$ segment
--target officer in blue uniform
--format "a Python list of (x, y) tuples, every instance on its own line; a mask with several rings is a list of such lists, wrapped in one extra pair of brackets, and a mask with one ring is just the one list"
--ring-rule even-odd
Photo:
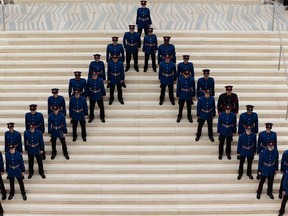
[[(29, 130), (31, 122), (35, 124), (35, 129), (41, 131), (42, 133), (42, 135), (45, 131), (44, 117), (42, 113), (38, 112), (37, 111), (37, 105), (35, 104), (31, 104), (29, 105), (30, 111), (25, 114), (25, 126), (26, 130)], [(46, 155), (44, 149), (42, 155), (41, 153), (42, 160), (44, 160), (46, 159)]]
[(277, 133), (273, 131), (272, 130), (272, 123), (268, 122), (269, 123), (265, 123), (266, 128), (267, 129), (259, 133), (258, 137), (258, 141), (257, 154), (260, 154), (261, 151), (265, 149), (267, 149), (267, 144), (269, 141), (273, 141), (274, 143), (274, 148), (277, 149)]
[(48, 97), (48, 117), (49, 115), (49, 114), (53, 112), (52, 106), (58, 106), (59, 108), (59, 112), (63, 113), (65, 117), (66, 115), (66, 104), (65, 100), (63, 96), (59, 95), (59, 90), (58, 88), (55, 88), (51, 89), (53, 95)]
[(95, 104), (97, 101), (97, 104), (100, 110), (100, 118), (103, 123), (105, 123), (105, 112), (104, 108), (103, 97), (106, 96), (106, 91), (104, 86), (103, 79), (99, 77), (97, 72), (93, 72), (92, 74), (92, 78), (89, 78), (87, 84), (88, 94), (90, 101), (90, 112), (89, 121), (87, 122), (91, 123), (93, 121), (94, 117), (94, 112)]
[(117, 86), (118, 98), (119, 101), (123, 106), (124, 102), (122, 92), (122, 85), (120, 85), (124, 82), (125, 76), (124, 70), (124, 66), (123, 62), (118, 59), (118, 55), (117, 54), (113, 54), (113, 58), (108, 64), (108, 81), (110, 84), (110, 92), (109, 105), (113, 104), (114, 98), (115, 85)]
[(170, 36), (165, 36), (163, 37), (164, 41), (164, 44), (162, 44), (159, 46), (158, 53), (158, 63), (160, 66), (160, 62), (165, 61), (166, 56), (169, 55), (171, 57), (171, 61), (175, 63), (176, 63), (176, 54), (175, 47), (174, 45), (169, 43), (171, 38)]
[(208, 135), (211, 142), (214, 142), (213, 133), (213, 117), (214, 119), (216, 113), (215, 110), (215, 100), (213, 96), (211, 96), (210, 91), (209, 89), (205, 89), (205, 93), (204, 96), (200, 97), (200, 98), (197, 103), (197, 114), (198, 120), (197, 118), (198, 125), (197, 132), (195, 140), (196, 142), (199, 141), (200, 138), (202, 133), (202, 128), (205, 122), (206, 121), (207, 121), (208, 129)]
[(237, 179), (240, 180), (243, 174), (243, 167), (246, 157), (248, 162), (247, 167), (247, 175), (251, 180), (253, 179), (252, 172), (252, 165), (254, 157), (254, 156), (256, 153), (256, 135), (253, 131), (252, 133), (252, 129), (251, 125), (247, 125), (246, 127), (245, 125), (245, 132), (240, 134), (238, 139), (237, 152), (237, 158), (241, 159), (240, 160)]
[(138, 52), (141, 47), (141, 38), (139, 33), (134, 31), (135, 29), (135, 25), (129, 25), (129, 32), (125, 32), (123, 39), (123, 44), (126, 51), (126, 67), (125, 71), (127, 72), (130, 68), (131, 55), (132, 56), (133, 54), (134, 64), (134, 69), (138, 72), (139, 72), (138, 61)]
[(9, 123), (7, 123), (7, 128), (10, 130), (5, 132), (5, 139), (4, 137), (5, 143), (5, 152), (9, 151), (9, 147), (11, 144), (16, 146), (16, 151), (22, 153), (22, 140), (21, 133), (15, 130), (14, 129), (14, 125), (16, 125), (12, 122)]
[(189, 76), (193, 77), (194, 80), (194, 66), (192, 62), (189, 62), (189, 57), (191, 56), (187, 55), (183, 55), (183, 62), (180, 62), (177, 67), (178, 78), (179, 77), (184, 75), (182, 74), (186, 71), (188, 71), (189, 75)]
[(86, 84), (86, 80), (83, 78), (81, 78), (81, 71), (74, 71), (75, 77), (76, 78), (70, 79), (69, 83), (68, 92), (69, 98), (73, 96), (75, 94), (73, 94), (75, 89), (79, 89), (80, 91), (80, 95), (86, 97), (87, 91)]
[(246, 107), (247, 111), (241, 114), (239, 119), (238, 130), (238, 134), (244, 133), (245, 131), (245, 126), (250, 126), (253, 133), (258, 133), (258, 117), (257, 113), (253, 112), (254, 105), (246, 105)]
[(144, 72), (147, 72), (148, 66), (148, 62), (151, 55), (152, 63), (152, 67), (154, 72), (156, 72), (156, 53), (158, 49), (158, 42), (157, 37), (154, 33), (153, 35), (153, 28), (149, 28), (148, 30), (148, 34), (146, 35), (145, 36), (143, 42), (143, 47), (142, 47), (144, 54), (145, 52), (144, 68)]
[(204, 95), (206, 89), (210, 89), (209, 90), (211, 96), (215, 96), (215, 85), (214, 78), (210, 77), (209, 78), (210, 73), (210, 69), (203, 69), (203, 77), (199, 78), (197, 82), (197, 97), (198, 99)]
[(225, 111), (225, 108), (224, 108), (226, 104), (230, 104), (234, 107), (231, 111), (237, 115), (239, 111), (239, 102), (237, 94), (233, 93), (232, 92), (233, 86), (229, 85), (227, 85), (226, 87), (225, 85), (226, 92), (221, 94), (218, 99), (217, 107), (218, 113), (219, 114), (224, 111)]
[(193, 103), (193, 99), (195, 96), (195, 82), (192, 76), (189, 76), (189, 71), (184, 71), (182, 77), (179, 77), (177, 84), (177, 88), (176, 93), (177, 97), (179, 97), (179, 102), (178, 100), (179, 107), (179, 111), (176, 122), (178, 123), (181, 121), (183, 109), (185, 103), (186, 101), (187, 111), (187, 117), (190, 123), (193, 123), (191, 111), (191, 106)]
[(176, 81), (177, 74), (176, 73), (176, 67), (175, 63), (171, 61), (170, 55), (166, 55), (165, 61), (160, 63), (159, 70), (158, 78), (159, 78), (161, 85), (160, 84), (161, 89), (160, 100), (159, 105), (162, 105), (165, 97), (166, 86), (168, 85), (169, 93), (169, 98), (172, 105), (175, 105), (174, 94), (174, 88), (173, 90), (174, 85), (174, 81)]
[[(6, 200), (6, 191), (5, 186), (3, 181), (2, 176), (4, 172), (4, 165), (2, 153), (0, 150), (0, 187), (2, 195), (2, 200)], [(1, 203), (0, 201), (0, 214), (1, 212), (1, 207), (2, 209)], [(2, 210), (2, 215), (3, 213), (3, 208)]]
[(81, 133), (83, 141), (85, 142), (87, 141), (86, 136), (86, 124), (85, 117), (88, 116), (88, 108), (86, 100), (86, 98), (80, 95), (80, 91), (79, 89), (75, 89), (74, 92), (75, 96), (70, 98), (69, 109), (69, 115), (71, 119), (72, 124), (73, 138), (73, 142), (75, 142), (77, 138), (77, 130), (78, 122), (80, 122), (81, 129)]
[[(281, 182), (279, 190), (279, 199), (282, 199), (283, 191), (283, 183), (285, 175), (284, 175), (288, 169), (288, 150), (284, 151), (284, 152), (282, 156), (281, 162), (281, 166), (280, 170), (282, 175)], [(285, 186), (285, 188), (284, 191), (286, 188)]]
[(146, 7), (147, 1), (145, 0), (144, 1), (140, 1), (141, 3), (141, 7), (137, 9), (136, 22), (136, 24), (138, 28), (138, 32), (140, 35), (141, 36), (143, 29), (146, 36), (148, 33), (148, 29), (151, 24), (152, 26), (152, 21), (151, 19), (150, 12), (149, 8)]
[(8, 201), (12, 199), (15, 193), (15, 187), (14, 183), (15, 179), (16, 178), (19, 184), (23, 200), (27, 200), (24, 183), (23, 181), (25, 172), (25, 168), (22, 153), (16, 151), (16, 146), (12, 144), (10, 146), (9, 144), (9, 149), (10, 150), (5, 153), (6, 161), (6, 170), (8, 177), (10, 185), (10, 193), (8, 197)]
[(103, 61), (100, 60), (101, 55), (99, 54), (95, 54), (93, 55), (94, 57), (94, 61), (91, 61), (89, 65), (89, 68), (88, 79), (92, 77), (92, 73), (95, 72), (97, 72), (98, 73), (98, 77), (103, 78), (101, 79), (106, 80), (105, 66)]
[(225, 112), (220, 113), (219, 117), (218, 118), (217, 132), (219, 135), (219, 155), (217, 159), (222, 160), (223, 151), (224, 149), (224, 144), (226, 138), (226, 150), (225, 150), (228, 160), (231, 160), (231, 145), (233, 134), (235, 134), (237, 129), (237, 123), (236, 114), (231, 111), (234, 107), (229, 104), (225, 106)]
[(25, 150), (26, 150), (28, 154), (29, 172), (28, 179), (31, 179), (34, 173), (34, 157), (36, 158), (38, 166), (38, 171), (41, 177), (44, 179), (46, 178), (43, 168), (43, 164), (41, 156), (44, 150), (44, 146), (43, 135), (41, 131), (40, 130), (36, 130), (36, 126), (34, 122), (30, 123), (30, 129), (25, 131), (24, 134), (24, 142)]
[(54, 160), (56, 156), (57, 153), (56, 148), (56, 142), (57, 138), (59, 138), (62, 145), (62, 148), (64, 156), (68, 161), (70, 158), (68, 154), (67, 147), (65, 139), (65, 134), (67, 133), (66, 120), (64, 114), (60, 112), (60, 110), (59, 106), (55, 105), (53, 106), (52, 107), (53, 111), (50, 115), (49, 113), (48, 122), (48, 133), (51, 134), (51, 138), (52, 150), (51, 160)]
[[(281, 194), (283, 194), (283, 199), (281, 203), (281, 205), (278, 216), (283, 216), (283, 215), (285, 212), (285, 208), (288, 198), (288, 171), (287, 169), (283, 175), (285, 177), (281, 178), (284, 180), (282, 181), (281, 182)], [(282, 196), (281, 197), (282, 199)]]
[(257, 199), (260, 199), (263, 188), (263, 184), (264, 184), (267, 178), (268, 178), (268, 185), (267, 194), (271, 199), (275, 199), (272, 193), (273, 191), (273, 187), (274, 177), (276, 174), (278, 170), (278, 163), (279, 155), (278, 151), (274, 146), (274, 142), (270, 140), (267, 144), (267, 149), (266, 149), (262, 151), (261, 152), (259, 156), (258, 167), (258, 173), (261, 178), (259, 182), (259, 184), (257, 192)]

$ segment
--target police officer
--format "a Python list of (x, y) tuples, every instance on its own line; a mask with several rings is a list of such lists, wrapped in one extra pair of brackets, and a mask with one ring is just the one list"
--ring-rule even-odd
[(195, 96), (195, 82), (192, 76), (189, 76), (189, 71), (184, 71), (182, 77), (179, 77), (177, 84), (177, 89), (176, 94), (178, 98), (179, 96), (179, 111), (176, 122), (178, 123), (181, 121), (183, 108), (186, 101), (187, 111), (187, 117), (190, 123), (193, 123), (191, 111), (191, 106), (193, 103), (193, 99)]
[(125, 71), (127, 72), (130, 68), (131, 55), (132, 56), (133, 54), (134, 64), (134, 69), (138, 72), (139, 72), (138, 61), (138, 52), (141, 47), (141, 38), (139, 33), (134, 31), (135, 29), (135, 25), (129, 25), (129, 32), (125, 32), (123, 39), (123, 44), (126, 51), (126, 67)]
[(65, 134), (67, 133), (66, 120), (64, 114), (60, 112), (60, 108), (56, 105), (53, 105), (52, 107), (53, 111), (50, 115), (49, 113), (48, 122), (48, 133), (51, 134), (51, 138), (52, 150), (51, 160), (54, 160), (56, 156), (57, 153), (56, 148), (56, 142), (57, 138), (59, 138), (62, 145), (62, 148), (64, 156), (68, 161), (70, 158), (68, 154), (67, 147), (65, 139)]
[(87, 84), (88, 94), (90, 101), (90, 112), (89, 121), (87, 122), (91, 123), (93, 121), (94, 117), (94, 112), (95, 104), (97, 101), (97, 104), (100, 110), (100, 118), (103, 123), (105, 123), (105, 112), (104, 107), (103, 98), (106, 94), (106, 91), (104, 86), (103, 79), (99, 77), (97, 72), (93, 72), (92, 74), (92, 78), (89, 78)]
[(208, 129), (208, 135), (211, 142), (214, 142), (213, 133), (213, 117), (214, 119), (216, 113), (215, 110), (215, 100), (213, 96), (211, 96), (210, 91), (209, 89), (204, 89), (205, 93), (204, 96), (200, 97), (200, 98), (197, 103), (197, 114), (198, 120), (197, 118), (198, 125), (197, 132), (195, 140), (196, 142), (199, 141), (200, 138), (202, 133), (202, 128), (205, 122), (206, 121), (207, 121)]
[(237, 127), (237, 123), (236, 114), (231, 111), (234, 107), (229, 104), (225, 106), (225, 112), (220, 113), (219, 117), (218, 118), (217, 132), (219, 135), (219, 155), (217, 159), (222, 160), (223, 151), (224, 149), (224, 143), (226, 139), (226, 150), (225, 150), (228, 160), (231, 160), (231, 145), (233, 134), (236, 133)]
[(171, 38), (170, 36), (165, 36), (163, 37), (164, 41), (164, 44), (162, 44), (159, 46), (158, 53), (158, 63), (160, 66), (160, 62), (165, 61), (165, 58), (168, 54), (171, 58), (171, 61), (175, 63), (176, 63), (176, 54), (175, 47), (174, 45), (169, 43)]
[(279, 155), (278, 150), (274, 148), (274, 142), (270, 140), (267, 144), (267, 149), (264, 149), (260, 154), (258, 164), (258, 173), (261, 178), (259, 182), (259, 184), (257, 192), (257, 199), (260, 199), (263, 187), (264, 182), (265, 183), (267, 177), (268, 179), (268, 184), (267, 195), (271, 198), (269, 199), (274, 199), (274, 197), (272, 193), (273, 191), (273, 185), (274, 177), (276, 174), (278, 170), (278, 161)]
[[(279, 199), (282, 199), (283, 191), (283, 183), (285, 175), (284, 175), (288, 169), (288, 150), (284, 151), (284, 152), (282, 156), (281, 162), (281, 166), (280, 170), (282, 175), (281, 182), (279, 190)], [(285, 188), (284, 191), (286, 188), (285, 186)]]
[(239, 103), (237, 94), (233, 93), (232, 94), (232, 90), (233, 86), (229, 85), (225, 86), (226, 89), (226, 93), (223, 93), (219, 96), (217, 106), (218, 114), (219, 114), (224, 111), (225, 111), (225, 108), (224, 108), (226, 104), (231, 104), (234, 108), (230, 111), (237, 115), (239, 110)]
[(283, 215), (285, 212), (285, 208), (288, 198), (288, 170), (286, 170), (286, 172), (282, 175), (285, 177), (281, 178), (285, 180), (281, 181), (281, 187), (279, 187), (283, 190), (280, 192), (284, 195), (281, 205), (278, 216), (283, 216)]
[[(4, 172), (4, 165), (2, 153), (0, 150), (0, 188), (2, 195), (2, 200), (5, 200), (6, 198), (6, 191), (5, 186), (3, 181), (2, 176)], [(1, 203), (0, 201), (0, 214), (1, 212), (1, 207), (2, 209)], [(3, 208), (2, 210), (2, 215), (3, 213)]]
[(184, 55), (182, 56), (183, 58), (183, 62), (180, 62), (177, 67), (178, 78), (179, 77), (184, 75), (182, 74), (186, 71), (188, 71), (189, 75), (189, 76), (193, 77), (194, 80), (194, 66), (192, 62), (189, 62), (189, 55)]
[(54, 113), (53, 112), (52, 106), (58, 106), (59, 108), (59, 112), (63, 113), (65, 117), (66, 115), (66, 103), (64, 97), (58, 94), (59, 93), (59, 89), (58, 88), (55, 88), (51, 89), (53, 95), (48, 97), (48, 117), (50, 113)]
[(208, 89), (210, 93), (211, 96), (215, 96), (215, 85), (214, 78), (210, 77), (209, 78), (210, 73), (210, 69), (203, 69), (203, 77), (199, 78), (197, 82), (197, 97), (198, 99), (203, 96), (204, 96), (205, 90)]
[(89, 65), (89, 68), (88, 79), (92, 77), (92, 73), (95, 72), (97, 72), (98, 73), (98, 77), (103, 78), (101, 79), (106, 80), (105, 66), (103, 61), (100, 60), (101, 55), (99, 54), (95, 54), (93, 55), (94, 57), (94, 61), (91, 61)]
[(109, 105), (113, 104), (114, 96), (115, 85), (117, 85), (118, 99), (119, 101), (123, 106), (124, 102), (122, 94), (122, 85), (120, 85), (124, 82), (125, 76), (124, 70), (124, 66), (123, 62), (118, 59), (118, 55), (117, 54), (113, 54), (112, 58), (113, 58), (108, 64), (108, 81), (110, 84), (110, 92)]
[(266, 128), (267, 129), (259, 133), (258, 137), (258, 141), (257, 154), (260, 154), (261, 151), (265, 149), (267, 149), (267, 144), (269, 141), (273, 141), (274, 143), (274, 148), (277, 149), (277, 133), (273, 131), (272, 132), (272, 127), (273, 123), (267, 122), (269, 123), (265, 123)]
[[(175, 105), (174, 94), (174, 88), (173, 90), (174, 85), (174, 81), (176, 81), (176, 76), (177, 78), (176, 72), (176, 68), (175, 63), (171, 61), (171, 59), (170, 55), (166, 55), (165, 61), (160, 63), (159, 70), (158, 78), (159, 78), (161, 85), (160, 84), (161, 89), (160, 100), (159, 105), (162, 105), (165, 97), (165, 93), (166, 87), (168, 84), (169, 94), (169, 98), (172, 105)], [(192, 83), (189, 84), (192, 85)]]
[[(26, 130), (29, 130), (31, 122), (35, 124), (35, 129), (41, 131), (42, 133), (42, 135), (45, 131), (44, 117), (42, 113), (38, 112), (37, 111), (37, 105), (35, 104), (31, 104), (29, 105), (30, 111), (25, 114), (25, 124)], [(43, 153), (41, 154), (42, 160), (44, 160), (46, 159), (46, 155), (44, 150), (43, 148)]]
[(18, 152), (22, 153), (22, 140), (21, 133), (15, 130), (14, 131), (14, 127), (15, 123), (11, 122), (7, 123), (8, 130), (10, 131), (5, 131), (5, 152), (9, 151), (9, 146), (12, 145), (10, 144), (15, 145), (16, 149)]
[(34, 173), (34, 157), (36, 158), (38, 166), (38, 171), (41, 177), (44, 179), (46, 178), (43, 168), (43, 164), (42, 160), (41, 155), (44, 150), (44, 146), (43, 135), (41, 131), (40, 130), (36, 130), (36, 126), (34, 122), (30, 123), (30, 129), (25, 131), (24, 134), (24, 142), (25, 150), (26, 150), (28, 154), (29, 172), (28, 179), (31, 179)]
[(74, 72), (75, 78), (71, 79), (70, 79), (69, 83), (68, 92), (69, 98), (73, 96), (75, 94), (73, 94), (75, 89), (79, 89), (80, 91), (80, 95), (86, 97), (87, 92), (86, 85), (86, 80), (83, 78), (81, 78), (81, 71), (76, 71)]
[(254, 156), (256, 153), (256, 135), (253, 131), (252, 133), (252, 129), (251, 125), (247, 125), (246, 127), (245, 125), (245, 132), (239, 135), (237, 149), (237, 158), (241, 159), (240, 160), (237, 179), (240, 180), (243, 174), (243, 167), (246, 157), (248, 162), (247, 167), (247, 175), (251, 180), (253, 179), (252, 172), (252, 165), (254, 157)]
[(145, 52), (144, 68), (144, 72), (147, 72), (148, 66), (148, 61), (151, 55), (152, 63), (152, 67), (154, 72), (156, 72), (156, 53), (158, 49), (158, 44), (157, 37), (154, 33), (153, 35), (153, 28), (148, 28), (148, 34), (144, 36), (143, 47), (142, 47), (144, 54)]
[(22, 153), (16, 151), (16, 146), (12, 144), (9, 145), (9, 149), (10, 150), (5, 153), (6, 159), (6, 170), (8, 177), (10, 185), (10, 193), (8, 197), (8, 201), (12, 199), (15, 193), (15, 188), (14, 184), (15, 178), (16, 178), (19, 184), (23, 200), (27, 200), (24, 183), (23, 181), (25, 172), (25, 168)]
[(86, 100), (86, 98), (80, 95), (80, 91), (79, 89), (75, 89), (74, 92), (75, 96), (70, 98), (69, 109), (69, 115), (71, 119), (72, 124), (73, 138), (73, 142), (75, 142), (77, 138), (77, 130), (78, 122), (80, 122), (81, 128), (81, 133), (83, 141), (85, 142), (87, 141), (86, 136), (86, 123), (85, 118), (88, 114), (88, 108)]
[(253, 133), (258, 133), (258, 117), (257, 113), (253, 112), (254, 105), (246, 105), (247, 112), (241, 113), (239, 120), (238, 129), (238, 134), (244, 133), (245, 131), (245, 126), (250, 126)]
[(125, 57), (123, 45), (119, 43), (118, 42), (119, 37), (115, 36), (113, 36), (112, 39), (112, 43), (107, 45), (106, 54), (106, 60), (107, 64), (111, 59), (112, 61), (112, 56), (113, 54), (117, 54), (120, 61), (125, 62)]
[(152, 25), (151, 16), (150, 17), (150, 12), (149, 8), (146, 7), (147, 1), (145, 0), (144, 1), (140, 1), (141, 3), (141, 7), (137, 9), (136, 22), (136, 24), (138, 28), (138, 32), (140, 35), (140, 37), (144, 28), (144, 30), (145, 35), (147, 35), (149, 26)]

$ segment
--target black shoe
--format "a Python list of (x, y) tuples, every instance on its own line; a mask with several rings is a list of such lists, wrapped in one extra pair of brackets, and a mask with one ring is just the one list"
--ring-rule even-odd
[(220, 160), (222, 160), (222, 155), (219, 155), (218, 158)]
[(75, 137), (74, 136), (72, 141), (75, 142), (77, 138)]
[(178, 117), (176, 121), (178, 124), (181, 120), (181, 117)]
[(126, 68), (125, 71), (125, 72), (129, 71), (130, 68)]
[(214, 138), (213, 137), (209, 137), (210, 141), (213, 142), (214, 142)]
[(261, 177), (258, 173), (256, 179), (259, 180), (260, 180)]
[(44, 180), (46, 178), (45, 174), (40, 174), (40, 175)]
[(163, 105), (163, 101), (161, 101), (160, 100), (159, 105)]
[(51, 158), (51, 160), (54, 160), (56, 156), (57, 155), (52, 153)]
[(109, 105), (112, 105), (114, 99), (111, 99), (110, 97), (109, 101)]
[(239, 180), (242, 178), (242, 174), (239, 174), (237, 177), (238, 181)]
[(33, 175), (34, 174), (29, 174), (28, 177), (28, 179), (31, 179)]
[[(280, 198), (278, 199), (282, 199), (283, 195), (282, 193), (279, 193), (278, 197)], [(2, 194), (2, 196), (3, 196), (3, 195)]]
[(27, 198), (26, 194), (22, 194), (22, 197), (25, 202), (27, 199)]
[(274, 197), (272, 193), (271, 194), (267, 194), (270, 198), (271, 199), (272, 199), (273, 201)]
[(110, 83), (107, 83), (107, 88), (110, 88)]
[(69, 160), (70, 158), (68, 154), (65, 154), (64, 156), (66, 160)]
[(153, 71), (156, 72), (157, 72), (156, 68), (153, 68)]
[(246, 176), (250, 177), (248, 178), (252, 180), (254, 179), (252, 175), (250, 174)]
[(175, 105), (175, 101), (171, 101), (171, 104), (174, 105)]
[(105, 118), (101, 118), (102, 123), (105, 123)]
[(143, 72), (147, 72), (147, 68), (144, 68)]
[[(195, 141), (198, 142), (200, 138), (200, 136), (196, 136)], [(219, 154), (219, 156), (220, 156), (220, 155)], [(219, 158), (219, 157), (218, 156), (218, 158)]]
[(8, 200), (12, 200), (14, 195), (15, 194), (11, 194), (8, 196)]
[(82, 138), (85, 143), (87, 141), (86, 137), (84, 137)]
[(279, 213), (278, 216), (283, 216), (283, 214)]
[(91, 123), (92, 122), (94, 118), (89, 118), (88, 123)]
[(126, 88), (127, 87), (124, 81), (122, 84), (123, 89), (124, 88)]
[(261, 197), (260, 193), (259, 195), (258, 193), (256, 196), (257, 199), (260, 199)]
[(193, 123), (193, 120), (191, 116), (189, 119), (188, 117), (188, 121), (191, 123)]
[(231, 156), (229, 154), (227, 157), (228, 160), (231, 160)]
[(139, 72), (139, 68), (138, 67), (134, 67), (134, 69), (137, 71), (135, 72)]
[(46, 155), (44, 151), (41, 155), (42, 160), (46, 160)]
[(124, 102), (122, 98), (120, 101), (119, 99), (120, 104), (122, 104), (123, 106)]
[(2, 194), (2, 200), (6, 200), (6, 192)]

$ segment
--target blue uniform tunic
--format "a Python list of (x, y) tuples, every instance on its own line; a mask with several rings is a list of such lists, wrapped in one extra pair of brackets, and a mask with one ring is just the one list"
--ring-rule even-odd
[(247, 157), (253, 157), (256, 152), (256, 135), (255, 133), (251, 133), (250, 135), (245, 134), (247, 133), (243, 133), (239, 135), (237, 149), (237, 154), (240, 154), (240, 156)]
[(19, 178), (23, 175), (20, 174), (23, 172), (25, 172), (25, 168), (23, 158), (22, 153), (21, 153), (17, 151), (16, 150), (14, 154), (11, 154), (8, 150), (5, 154), (6, 158), (6, 171), (8, 175), (8, 178)]
[(117, 54), (119, 56), (119, 60), (123, 62), (125, 61), (125, 57), (123, 45), (121, 44), (115, 44), (117, 45), (112, 44), (108, 44), (107, 46), (106, 53), (106, 62), (108, 62), (113, 59), (110, 57), (114, 54)]
[(137, 9), (136, 22), (136, 26), (137, 24), (138, 28), (148, 28), (152, 23), (150, 13), (150, 9), (145, 7), (142, 7)]
[(188, 71), (190, 76), (194, 78), (194, 66), (192, 62), (189, 62), (187, 63), (182, 62), (178, 64), (177, 69), (178, 77), (182, 76), (185, 71)]
[(9, 146), (10, 144), (17, 145), (16, 147), (16, 151), (20, 152), (21, 154), (22, 152), (22, 140), (21, 133), (15, 130), (11, 133), (10, 131), (6, 131), (5, 134), (5, 152), (9, 151)]
[(52, 137), (56, 137), (63, 138), (63, 134), (67, 133), (66, 121), (65, 117), (63, 113), (59, 112), (57, 115), (53, 113), (49, 114), (48, 121), (48, 133), (51, 134)]
[(213, 96), (208, 97), (210, 98), (200, 97), (199, 101), (198, 99), (197, 108), (197, 115), (200, 119), (205, 120), (209, 120), (215, 117), (216, 112), (215, 111), (215, 100)]
[(115, 63), (114, 64), (113, 60), (112, 60), (108, 62), (108, 70), (107, 72), (108, 76), (108, 80), (109, 80), (111, 84), (119, 84), (125, 79), (124, 66), (123, 62), (119, 60)]
[(222, 112), (219, 116), (218, 120), (217, 131), (220, 135), (227, 136), (232, 136), (234, 132), (235, 134), (236, 132), (236, 127), (237, 123), (236, 114), (232, 112), (229, 113), (231, 114), (226, 114), (226, 112)]
[(89, 68), (88, 79), (92, 77), (92, 72), (98, 72), (98, 77), (103, 78), (101, 79), (106, 80), (105, 66), (103, 61), (97, 61), (99, 62), (93, 61), (91, 61), (89, 65)]
[(259, 154), (262, 150), (267, 149), (267, 142), (274, 141), (274, 148), (277, 149), (277, 133), (273, 131), (272, 131), (269, 133), (265, 132), (267, 131), (262, 131), (261, 133), (260, 131), (258, 138), (258, 142), (257, 153)]
[(253, 112), (250, 114), (247, 113), (247, 112), (240, 114), (238, 129), (238, 134), (244, 133), (245, 131), (245, 126), (251, 126), (251, 131), (255, 133), (258, 133), (258, 117), (257, 113)]
[(4, 170), (4, 164), (3, 159), (2, 152), (0, 152), (0, 172), (2, 172), (3, 174)]
[(37, 130), (36, 130), (33, 132), (29, 131), (31, 130), (26, 130), (24, 133), (24, 143), (25, 149), (29, 155), (40, 155), (42, 150), (43, 152), (44, 150), (44, 146), (43, 135), (41, 131)]
[(71, 79), (70, 78), (68, 90), (69, 97), (74, 96), (73, 90), (74, 91), (75, 89), (79, 89), (80, 91), (80, 95), (86, 97), (87, 92), (86, 85), (86, 80), (84, 78), (80, 78), (79, 80), (75, 78)]
[(176, 63), (176, 57), (175, 46), (172, 44), (162, 44), (159, 46), (158, 53), (158, 64), (160, 64), (160, 62), (165, 61), (165, 56), (167, 55), (171, 56), (171, 61), (175, 63)]
[(88, 114), (88, 108), (87, 104), (86, 99), (85, 97), (81, 96), (78, 98), (75, 97), (75, 96), (70, 98), (69, 109), (69, 115), (72, 119), (73, 120), (79, 121), (84, 119)]
[(197, 84), (197, 97), (199, 98), (205, 95), (205, 94), (204, 90), (208, 89), (210, 91), (210, 95), (213, 96), (215, 96), (215, 83), (213, 78), (212, 77), (208, 77), (208, 79), (206, 79), (203, 77), (202, 77), (198, 79)]
[(148, 34), (144, 36), (143, 44), (143, 48), (142, 48), (144, 53), (147, 54), (152, 54), (156, 52), (157, 49), (158, 51), (158, 43), (157, 36), (155, 34), (151, 34), (151, 35)]
[(62, 112), (66, 117), (66, 105), (64, 97), (60, 95), (57, 96), (59, 97), (49, 96), (48, 99), (48, 115), (53, 112), (52, 107), (53, 106), (57, 105), (59, 108), (61, 113)]
[(176, 68), (175, 63), (171, 61), (168, 63), (164, 62), (161, 62), (160, 64), (158, 77), (161, 83), (161, 84), (166, 85), (170, 85), (174, 84), (174, 80), (176, 80)]
[(275, 173), (278, 169), (278, 163), (279, 155), (278, 150), (274, 148), (271, 152), (267, 149), (262, 150), (259, 156), (258, 167), (258, 171), (262, 173), (260, 174), (265, 177), (271, 176), (275, 174)]
[(191, 100), (195, 95), (195, 82), (193, 78), (194, 77), (188, 76), (190, 77), (186, 78), (183, 76), (184, 77), (179, 77), (177, 84), (177, 88), (176, 93), (177, 97), (178, 97), (183, 100)]
[(126, 52), (131, 53), (138, 53), (138, 48), (141, 48), (141, 38), (139, 33), (137, 32), (132, 33), (130, 32), (126, 32), (124, 35), (123, 40), (123, 44), (126, 51)]
[(288, 169), (288, 150), (287, 150), (285, 151), (284, 152), (282, 156), (281, 163), (281, 172), (285, 173)]
[(97, 77), (97, 79), (95, 79), (89, 78), (87, 83), (88, 95), (89, 96), (91, 100), (97, 101), (102, 99), (102, 97), (106, 95), (106, 91), (104, 86), (103, 79)]
[(35, 124), (35, 128), (36, 130), (40, 130), (43, 134), (45, 131), (45, 127), (43, 114), (39, 112), (37, 112), (34, 114), (33, 114), (30, 112), (29, 112), (25, 114), (25, 124), (26, 130), (28, 130), (31, 123), (34, 123)]

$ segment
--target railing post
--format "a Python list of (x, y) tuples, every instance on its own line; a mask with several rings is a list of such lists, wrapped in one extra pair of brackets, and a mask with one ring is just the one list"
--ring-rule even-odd
[(278, 66), (278, 72), (280, 70), (281, 64), (282, 48), (282, 42), (280, 45), (279, 57)]

